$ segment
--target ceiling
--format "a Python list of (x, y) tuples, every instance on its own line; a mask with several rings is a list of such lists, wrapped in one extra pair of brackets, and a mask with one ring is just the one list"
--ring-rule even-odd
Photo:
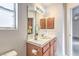
[(43, 7), (47, 8), (53, 5), (59, 4), (57, 3), (40, 3)]

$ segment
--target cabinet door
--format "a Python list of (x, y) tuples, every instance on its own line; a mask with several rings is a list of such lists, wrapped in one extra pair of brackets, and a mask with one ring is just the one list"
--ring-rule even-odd
[(40, 19), (40, 28), (42, 29), (46, 29), (46, 19)]
[(47, 51), (48, 48), (49, 50), (49, 43), (47, 44), (43, 47), (43, 53)]
[(54, 54), (53, 52), (54, 56), (56, 52), (56, 41), (55, 39), (53, 46), (54, 47), (53, 50)]
[(47, 29), (54, 29), (54, 18), (48, 18), (47, 21)]
[[(42, 48), (34, 45), (32, 44), (27, 43), (27, 55), (30, 56), (42, 56)], [(33, 51), (33, 49), (37, 50), (37, 53), (35, 54), (31, 51)]]
[(54, 56), (56, 51), (56, 38), (52, 39), (52, 41), (50, 43), (50, 56)]
[(42, 55), (45, 56), (50, 56), (50, 49), (49, 49)]
[(53, 43), (50, 48), (51, 48), (50, 52), (51, 50), (50, 55), (51, 56), (55, 55), (54, 54), (54, 48)]
[(50, 56), (53, 56), (54, 54), (54, 46), (53, 45), (54, 41), (52, 40), (50, 43)]

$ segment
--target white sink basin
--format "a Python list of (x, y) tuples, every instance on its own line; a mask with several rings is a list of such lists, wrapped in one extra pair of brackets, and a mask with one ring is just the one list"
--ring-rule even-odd
[(52, 38), (46, 37), (47, 38), (43, 37), (45, 38), (40, 38), (40, 37), (36, 40), (32, 39), (28, 39), (27, 42), (27, 43), (34, 44), (34, 45), (42, 47), (46, 44), (51, 40), (57, 36), (52, 36)]
[(44, 45), (48, 42), (49, 42), (50, 39), (39, 39), (37, 40), (32, 39), (28, 40), (29, 43), (33, 43), (34, 44), (42, 47)]

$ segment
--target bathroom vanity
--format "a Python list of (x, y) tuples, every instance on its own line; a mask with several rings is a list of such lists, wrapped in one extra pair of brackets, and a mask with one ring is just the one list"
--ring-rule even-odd
[(30, 56), (54, 56), (56, 51), (56, 37), (54, 35), (52, 39), (50, 38), (49, 40), (48, 38), (46, 39), (32, 40), (32, 39), (27, 41), (26, 46), (27, 44), (27, 55)]
[[(54, 28), (54, 18), (47, 18), (43, 16), (47, 15), (43, 12), (45, 12), (45, 10), (42, 6), (41, 8), (37, 5), (32, 5), (34, 4), (29, 5), (28, 3), (28, 22), (27, 20), (28, 27), (27, 25), (28, 29), (27, 27), (28, 32), (27, 30), (28, 34), (26, 46), (27, 47), (26, 50), (27, 48), (27, 53), (25, 53), (29, 56), (54, 56), (55, 55), (56, 47), (56, 34), (55, 36), (53, 31), (53, 34), (51, 30), (53, 30)], [(51, 34), (50, 32), (51, 31)]]

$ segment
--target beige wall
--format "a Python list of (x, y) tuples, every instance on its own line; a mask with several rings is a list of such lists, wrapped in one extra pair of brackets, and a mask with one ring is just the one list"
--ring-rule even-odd
[(18, 15), (18, 19), (19, 17), (18, 22), (19, 23), (18, 26), (19, 26), (18, 30), (0, 30), (0, 54), (12, 49), (16, 50), (18, 53), (18, 55), (25, 55), (26, 53), (26, 47), (24, 47), (25, 42), (26, 44), (26, 39), (27, 33), (26, 35), (27, 31), (27, 22), (26, 24), (27, 16), (27, 5), (25, 4), (18, 4), (18, 10), (19, 8)]

